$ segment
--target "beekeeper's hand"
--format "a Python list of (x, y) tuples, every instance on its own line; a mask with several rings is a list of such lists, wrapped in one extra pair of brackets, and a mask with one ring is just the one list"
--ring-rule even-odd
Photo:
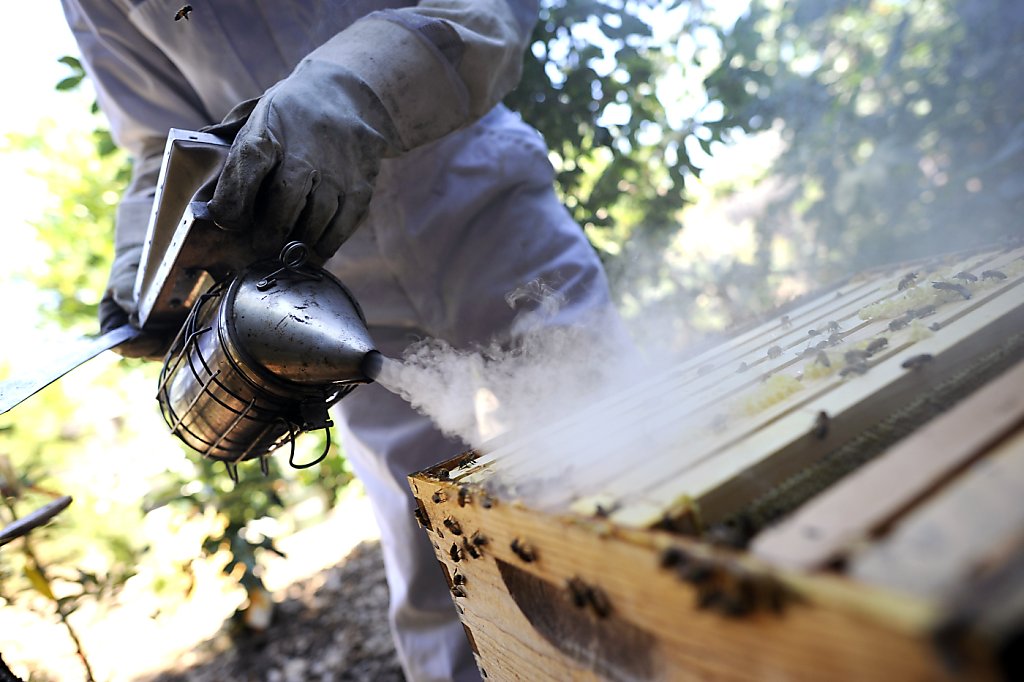
[(225, 229), (242, 232), (273, 253), (288, 241), (299, 240), (309, 246), (318, 262), (324, 262), (345, 241), (366, 214), (382, 156), (392, 151), (397, 136), (386, 112), (373, 92), (353, 74), (326, 62), (305, 61), (288, 77), (269, 89), (261, 98), (236, 107), (222, 124), (207, 130), (223, 137), (238, 122), (244, 121), (234, 140), (208, 208), (215, 223)]
[(503, 0), (436, 0), (403, 10), (376, 12), (358, 21), (306, 56), (291, 74), (267, 90), (260, 98), (240, 104), (218, 125), (206, 130), (234, 141), (208, 209), (215, 222), (223, 228), (247, 233), (259, 250), (274, 252), (290, 240), (302, 241), (311, 248), (314, 261), (326, 261), (352, 233), (367, 212), (381, 160), (437, 139), (486, 113), (517, 80), (525, 32)]
[[(97, 310), (102, 334), (133, 322), (131, 315), (137, 308), (133, 294), (133, 290), (142, 250), (142, 245), (133, 245), (116, 250), (106, 288)], [(155, 359), (162, 358), (170, 344), (172, 335), (159, 335), (144, 333), (114, 348), (115, 352), (125, 357)]]

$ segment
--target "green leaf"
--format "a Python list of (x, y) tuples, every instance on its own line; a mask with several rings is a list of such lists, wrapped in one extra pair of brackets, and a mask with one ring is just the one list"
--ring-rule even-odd
[(66, 55), (59, 58), (57, 61), (77, 71), (84, 72), (84, 69), (79, 59), (73, 56)]
[(83, 79), (80, 75), (65, 77), (57, 83), (55, 87), (56, 91), (68, 91), (73, 90), (79, 86)]

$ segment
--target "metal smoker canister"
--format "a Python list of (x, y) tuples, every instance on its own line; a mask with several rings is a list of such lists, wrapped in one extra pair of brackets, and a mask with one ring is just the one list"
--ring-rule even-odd
[(381, 356), (375, 351), (360, 307), (341, 282), (323, 269), (304, 267), (304, 246), (282, 254), (282, 260), (257, 263), (232, 280), (215, 286), (198, 300), (167, 356), (160, 376), (158, 399), (164, 417), (174, 435), (205, 457), (225, 462), (234, 477), (233, 463), (259, 457), (265, 470), (265, 457), (285, 443), (292, 442), (292, 466), (305, 466), (294, 463), (294, 440), (299, 432), (329, 428), (328, 407), (362, 383), (371, 382)]

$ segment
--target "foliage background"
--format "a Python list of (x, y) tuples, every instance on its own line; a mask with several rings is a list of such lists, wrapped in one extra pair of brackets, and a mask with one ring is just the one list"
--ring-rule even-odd
[[(506, 101), (546, 136), (563, 201), (608, 266), (621, 309), (646, 333), (641, 321), (655, 319), (657, 335), (675, 350), (857, 268), (1024, 234), (1024, 4), (1010, 0), (760, 0), (724, 2), (546, 0), (524, 67), (524, 80)], [(33, 553), (5, 550), (0, 556), (0, 599), (41, 609), (74, 611), (86, 600), (102, 603), (133, 579), (173, 602), (188, 594), (193, 563), (199, 556), (220, 556), (226, 574), (253, 594), (260, 588), (261, 556), (274, 551), (273, 538), (314, 520), (334, 504), (351, 475), (341, 454), (308, 472), (277, 471), (267, 482), (250, 470), (239, 487), (171, 442), (150, 398), (156, 369), (138, 362), (106, 359), (81, 370), (0, 419), (0, 519), (6, 522), (63, 492), (75, 495), (73, 509), (31, 543)], [(33, 224), (47, 263), (7, 274), (4, 287), (28, 283), (43, 294), (37, 327), (75, 335), (91, 331), (109, 263), (114, 205), (125, 181), (126, 158), (111, 143), (98, 114), (93, 135), (70, 134), (44, 121), (34, 133), (5, 135), (0, 152), (27, 157), (55, 201)], [(196, 529), (173, 555), (151, 545), (157, 529)], [(83, 74), (72, 56), (59, 89), (80, 89)], [(35, 559), (48, 568), (55, 600), (47, 598), (31, 568)], [(0, 357), (0, 377), (11, 370), (16, 358)]]

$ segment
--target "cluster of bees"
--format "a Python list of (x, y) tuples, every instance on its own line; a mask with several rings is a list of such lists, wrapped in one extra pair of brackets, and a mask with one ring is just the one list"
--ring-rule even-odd
[(786, 589), (769, 575), (752, 573), (738, 563), (727, 558), (700, 555), (676, 546), (670, 546), (662, 551), (659, 562), (662, 569), (673, 571), (679, 579), (691, 585), (695, 589), (696, 609), (714, 611), (729, 617), (740, 617), (759, 611), (781, 613), (790, 597)]
[[(955, 300), (970, 300), (978, 287), (1007, 280), (1007, 272), (997, 269), (988, 269), (976, 274), (962, 270), (947, 278), (935, 275), (928, 279), (916, 271), (905, 273), (896, 284), (896, 290), (905, 294), (897, 299), (890, 299), (865, 307), (858, 312), (861, 319), (892, 318), (886, 327), (890, 333), (910, 327), (913, 331), (910, 341), (920, 340), (939, 328), (940, 324), (914, 326), (937, 312), (937, 306)], [(762, 386), (755, 394), (746, 396), (740, 407), (744, 413), (753, 414), (783, 400), (802, 388), (800, 381), (804, 378), (821, 378), (837, 372), (843, 378), (861, 375), (869, 371), (869, 358), (889, 347), (889, 338), (877, 336), (839, 354), (829, 350), (843, 345), (845, 336), (839, 321), (831, 320), (823, 327), (808, 330), (809, 343), (798, 354), (799, 358), (812, 360), (798, 377), (768, 373), (762, 376)], [(932, 356), (917, 356), (903, 364), (905, 369), (916, 369), (924, 366)], [(780, 359), (784, 352), (782, 345), (773, 345), (766, 350), (767, 360)], [(790, 329), (793, 323), (786, 314), (779, 319), (781, 328)], [(741, 362), (736, 371), (742, 373), (751, 369), (747, 362)], [(929, 281), (931, 286), (922, 286)]]
[(986, 269), (977, 274), (963, 269), (949, 276), (916, 271), (910, 271), (901, 276), (896, 283), (896, 292), (904, 294), (900, 297), (888, 299), (863, 308), (860, 312), (860, 319), (891, 318), (895, 320), (914, 311), (923, 311), (929, 307), (958, 300), (970, 300), (977, 291), (997, 284), (1024, 269), (1024, 261), (1019, 260), (1002, 269)]

